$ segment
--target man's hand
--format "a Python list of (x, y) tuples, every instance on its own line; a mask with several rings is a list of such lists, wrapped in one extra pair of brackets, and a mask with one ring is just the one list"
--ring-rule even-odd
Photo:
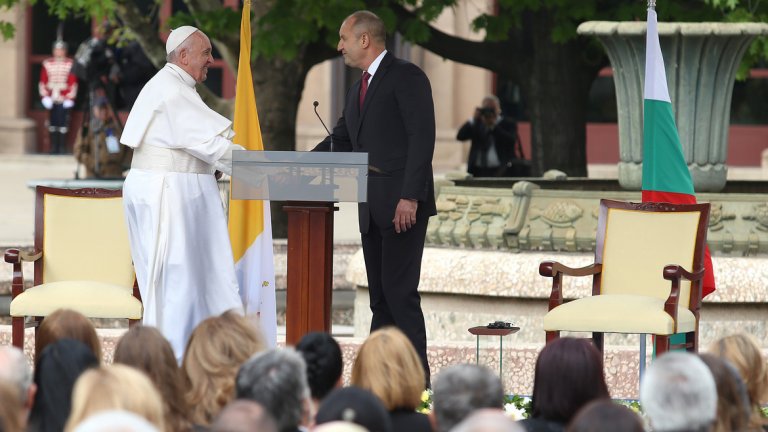
[(411, 228), (416, 222), (416, 213), (418, 205), (418, 201), (409, 199), (400, 199), (398, 203), (393, 221), (396, 233), (404, 232)]
[(483, 118), (481, 111), (482, 110), (478, 107), (477, 109), (476, 107), (473, 115), (473, 119), (474, 123), (478, 124), (478, 123), (482, 122)]

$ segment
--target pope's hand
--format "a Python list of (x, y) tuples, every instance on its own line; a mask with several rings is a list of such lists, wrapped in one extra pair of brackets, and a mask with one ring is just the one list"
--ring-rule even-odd
[(53, 106), (53, 102), (51, 98), (52, 97), (44, 96), (41, 101), (43, 106), (47, 109), (50, 110)]
[(63, 101), (63, 108), (68, 109), (72, 108), (74, 105), (74, 101), (70, 99), (67, 99)]
[(393, 221), (396, 233), (404, 232), (411, 228), (416, 222), (416, 213), (418, 206), (418, 201), (409, 199), (400, 199), (398, 203)]

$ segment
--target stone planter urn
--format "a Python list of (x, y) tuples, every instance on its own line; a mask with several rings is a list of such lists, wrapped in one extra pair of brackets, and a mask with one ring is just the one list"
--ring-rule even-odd
[[(768, 23), (665, 23), (657, 24), (665, 66), (669, 91), (685, 158), (692, 176), (695, 191), (719, 191), (725, 186), (727, 171), (726, 163), (731, 102), (734, 80), (740, 62), (750, 43), (756, 36), (768, 34)], [(612, 67), (617, 97), (620, 157), (618, 169), (619, 183), (624, 189), (639, 190), (642, 185), (643, 132), (643, 94), (646, 22), (616, 22), (590, 21), (581, 24), (576, 31), (580, 34), (596, 36), (605, 48)]]

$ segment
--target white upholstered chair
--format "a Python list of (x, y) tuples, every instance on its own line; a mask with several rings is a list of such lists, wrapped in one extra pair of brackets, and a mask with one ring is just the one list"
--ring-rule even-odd
[[(560, 331), (592, 332), (595, 345), (603, 351), (603, 333), (624, 333), (651, 334), (656, 336), (656, 351), (660, 354), (670, 349), (670, 335), (683, 332), (687, 337), (681, 347), (694, 352), (698, 347), (698, 332), (704, 270), (703, 260), (709, 216), (709, 204), (631, 203), (601, 199), (598, 223), (594, 264), (576, 270), (552, 261), (541, 262), (539, 270), (540, 275), (553, 278), (548, 312), (542, 321), (548, 342), (558, 337)], [(562, 276), (593, 276), (592, 296), (565, 302), (562, 286)]]
[[(8, 249), (5, 254), (5, 261), (13, 264), (12, 297), (10, 312), (12, 319), (12, 344), (19, 347), (23, 347), (24, 329), (29, 326), (37, 326), (43, 318), (59, 308), (68, 308), (93, 318), (128, 318), (132, 324), (142, 317), (142, 305), (135, 287), (135, 279), (122, 203), (121, 190), (89, 189), (61, 189), (37, 186), (36, 196), (34, 252), (25, 253), (17, 249)], [(22, 261), (34, 261), (34, 282), (31, 288), (24, 289)]]

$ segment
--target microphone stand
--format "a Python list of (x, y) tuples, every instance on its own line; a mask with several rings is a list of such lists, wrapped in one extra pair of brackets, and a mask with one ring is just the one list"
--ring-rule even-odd
[(333, 152), (334, 143), (333, 142), (333, 136), (321, 118), (318, 113), (317, 108), (319, 106), (319, 102), (317, 101), (313, 101), (314, 112), (319, 120), (326, 131), (330, 139), (330, 152)]
[[(333, 153), (333, 136), (323, 121), (319, 114), (317, 110), (319, 103), (318, 101), (313, 101), (314, 112), (328, 134), (330, 141), (330, 146), (329, 151)], [(329, 183), (333, 184), (334, 180), (334, 176), (333, 169), (330, 169), (326, 178), (326, 183)]]

